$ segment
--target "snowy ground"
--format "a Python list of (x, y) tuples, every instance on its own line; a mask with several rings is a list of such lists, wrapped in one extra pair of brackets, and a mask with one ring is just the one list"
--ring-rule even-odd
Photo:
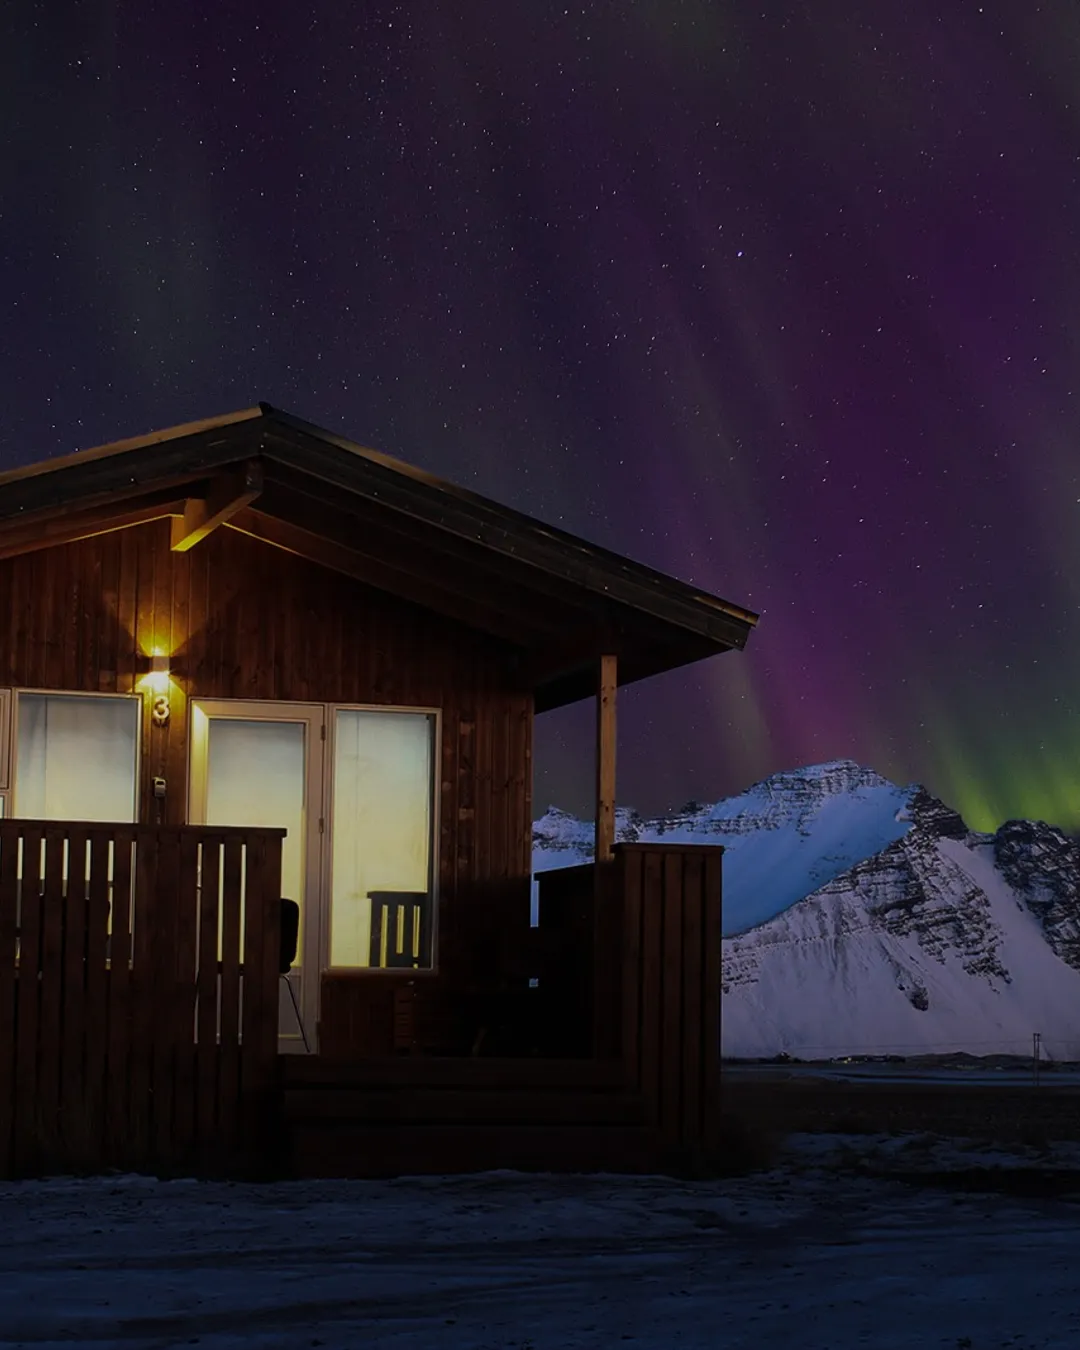
[(1034, 1350), (1080, 1346), (1080, 1209), (1070, 1198), (1019, 1198), (931, 1183), (930, 1174), (950, 1169), (1007, 1169), (1012, 1176), (1075, 1168), (1080, 1201), (1080, 1146), (1061, 1146), (1051, 1155), (983, 1150), (921, 1138), (798, 1136), (775, 1171), (740, 1180), (688, 1183), (656, 1178), (488, 1176), (379, 1182), (234, 1185), (114, 1179), (0, 1185), (0, 1346), (168, 1347), (385, 1347), (400, 1350), (577, 1350), (624, 1345), (649, 1350), (731, 1347), (844, 1350), (848, 1347), (950, 1347), (954, 1350)]

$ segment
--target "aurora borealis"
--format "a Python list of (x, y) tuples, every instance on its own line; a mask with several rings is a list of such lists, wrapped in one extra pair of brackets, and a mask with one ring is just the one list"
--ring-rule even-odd
[[(648, 811), (737, 791), (773, 770), (847, 755), (901, 782), (919, 778), (983, 829), (1017, 814), (1080, 827), (1080, 380), (1073, 323), (1080, 310), (1080, 11), (1071, 0), (1034, 4), (807, 0), (756, 6), (689, 0), (546, 6), (526, 1), (290, 6), (88, 2), (62, 7), (12, 0), (15, 33), (0, 48), (6, 155), (0, 258), (5, 316), (0, 462), (5, 466), (266, 400), (761, 611), (748, 651), (626, 691), (620, 706), (620, 799)], [(536, 801), (583, 809), (590, 798), (588, 708), (540, 721)]]

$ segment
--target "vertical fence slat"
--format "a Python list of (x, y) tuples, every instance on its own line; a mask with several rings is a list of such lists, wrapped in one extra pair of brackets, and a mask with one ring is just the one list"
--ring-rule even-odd
[(200, 1151), (212, 1149), (216, 1135), (218, 1119), (218, 1081), (219, 972), (218, 967), (219, 908), (221, 836), (203, 836), (201, 850), (201, 883), (199, 903), (198, 975), (196, 1026), (197, 1032), (196, 1070), (197, 1132)]
[(22, 834), (18, 995), (17, 999), (16, 1084), (14, 1133), (15, 1164), (19, 1169), (29, 1162), (35, 1150), (38, 1088), (37, 1069), (41, 942), (41, 849), (44, 835), (41, 827), (28, 827)]
[(109, 857), (112, 831), (96, 830), (90, 834), (90, 855), (88, 864), (86, 954), (83, 1057), (85, 1081), (83, 1098), (88, 1130), (92, 1131), (92, 1146), (98, 1160), (102, 1158), (106, 1142), (104, 1122), (108, 1024), (107, 1017), (110, 902), (109, 897)]
[(278, 1027), (278, 1000), (281, 873), (281, 840), (260, 835), (247, 838), (246, 856), (245, 915), (243, 963), (243, 1033), (241, 1055), (241, 1077), (244, 1133), (249, 1150), (262, 1155), (270, 1143), (268, 1128), (273, 1119), (273, 1102), (269, 1099), (275, 1080)]
[(264, 897), (264, 935), (261, 980), (264, 993), (264, 1008), (258, 1045), (260, 1057), (268, 1074), (273, 1075), (277, 1063), (280, 962), (282, 867), (283, 836), (266, 835), (261, 839), (259, 860), (260, 882)]
[(621, 997), (622, 963), (611, 956), (617, 951), (622, 919), (619, 889), (620, 873), (616, 862), (611, 860), (594, 868), (594, 910), (592, 931), (589, 935), (589, 968), (592, 973), (592, 1053), (595, 1058), (609, 1059), (618, 1055), (621, 1029)]
[(176, 1014), (174, 1026), (174, 1149), (178, 1161), (192, 1161), (195, 1153), (195, 1042), (197, 979), (196, 943), (199, 899), (198, 884), (198, 837), (196, 831), (186, 829), (179, 831), (179, 853), (177, 878), (176, 939)]
[(703, 885), (703, 918), (704, 974), (702, 1004), (702, 1056), (704, 1068), (702, 1108), (705, 1116), (704, 1127), (707, 1134), (713, 1130), (719, 1110), (721, 1034), (722, 936), (722, 921), (723, 849), (717, 848), (709, 852), (705, 859)]
[(49, 826), (45, 834), (45, 868), (42, 907), (37, 1139), (44, 1157), (51, 1162), (58, 1158), (61, 1142), (59, 1108), (60, 1096), (63, 977), (64, 873), (64, 828)]
[(643, 855), (641, 997), (642, 1005), (641, 1046), (640, 1058), (642, 1091), (645, 1096), (650, 1118), (653, 1124), (659, 1123), (660, 1058), (661, 1054), (659, 1009), (662, 985), (662, 858), (651, 850)]
[(132, 856), (137, 847), (135, 830), (127, 828), (114, 831), (108, 971), (107, 989), (107, 1035), (105, 1093), (106, 1158), (116, 1164), (123, 1160), (123, 1151), (132, 1145), (132, 1105), (136, 1074), (132, 1063), (133, 1029), (132, 974), (134, 900), (133, 867), (139, 860)]
[(85, 1041), (85, 994), (87, 946), (87, 882), (86, 873), (88, 832), (85, 827), (74, 825), (67, 828), (67, 865), (66, 900), (63, 905), (62, 992), (62, 1050), (59, 1089), (60, 1119), (64, 1122), (65, 1155), (92, 1159), (91, 1128), (86, 1114), (84, 1097), (85, 1079), (84, 1047)]
[(240, 1082), (239, 1076), (241, 887), (243, 862), (243, 838), (228, 834), (224, 840), (222, 879), (221, 1009), (218, 1095), (219, 1103), (219, 1126), (224, 1147), (230, 1151), (236, 1147)]
[(623, 911), (622, 954), (623, 971), (622, 992), (623, 1014), (622, 1018), (621, 1051), (629, 1079), (636, 1087), (640, 1082), (641, 1006), (642, 873), (643, 861), (641, 853), (636, 851), (619, 851), (618, 864), (621, 870)]
[(15, 1091), (16, 967), (18, 881), (18, 832), (8, 822), (0, 828), (0, 1175), (8, 1175), (13, 1171), (12, 1142)]
[(143, 1165), (151, 1158), (155, 1136), (154, 1066), (156, 1057), (156, 1020), (162, 1014), (156, 993), (153, 963), (155, 937), (160, 934), (157, 909), (158, 849), (160, 833), (142, 828), (136, 835), (134, 866), (135, 878), (131, 910), (132, 959), (129, 981), (129, 999), (131, 1014), (131, 1034), (129, 1092), (129, 1106), (125, 1123), (130, 1140), (129, 1155), (134, 1165)]
[(180, 1029), (186, 993), (182, 988), (178, 967), (179, 893), (180, 850), (178, 829), (163, 828), (157, 834), (158, 856), (154, 908), (155, 916), (151, 941), (157, 1014), (154, 1020), (154, 1042), (152, 1080), (154, 1122), (153, 1151), (159, 1162), (173, 1164), (179, 1161), (174, 1131), (174, 1084), (176, 1049), (181, 1037)]
[(673, 1143), (679, 1136), (682, 1105), (681, 1082), (681, 1033), (683, 965), (683, 857), (679, 852), (668, 852), (663, 861), (663, 949), (660, 1017), (661, 1023), (661, 1125), (668, 1142)]
[(256, 1085), (259, 1069), (258, 1060), (260, 1025), (264, 1013), (262, 979), (265, 908), (265, 897), (262, 891), (264, 879), (260, 870), (260, 842), (249, 837), (246, 841), (244, 860), (244, 916), (241, 961), (243, 973), (242, 979), (241, 1076), (244, 1088)]
[(281, 841), (272, 837), (260, 836), (247, 841), (246, 916), (244, 957), (243, 1040), (246, 1061), (249, 1048), (260, 1074), (264, 1075), (273, 1065), (277, 1052), (280, 931)]
[(683, 1117), (681, 1134), (687, 1142), (700, 1138), (702, 1126), (701, 1111), (703, 1062), (702, 1057), (702, 1024), (704, 958), (703, 905), (702, 891), (704, 871), (701, 855), (685, 856), (683, 863), (683, 929), (682, 936), (683, 984), (681, 1066), (683, 1089)]

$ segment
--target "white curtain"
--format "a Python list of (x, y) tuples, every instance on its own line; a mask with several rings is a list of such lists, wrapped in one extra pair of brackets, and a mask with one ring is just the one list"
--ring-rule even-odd
[(19, 693), (17, 715), (17, 751), (14, 814), (28, 819), (131, 823), (137, 819), (138, 750), (142, 701), (136, 697), (117, 697)]
[(434, 718), (424, 714), (339, 710), (335, 720), (333, 780), (331, 925), (330, 960), (334, 967), (370, 966), (371, 891), (429, 891), (431, 881)]

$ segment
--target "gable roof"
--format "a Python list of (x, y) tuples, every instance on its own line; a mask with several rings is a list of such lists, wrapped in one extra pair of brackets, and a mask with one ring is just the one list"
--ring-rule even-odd
[(0, 558), (165, 516), (183, 517), (190, 504), (226, 500), (217, 517), (226, 525), (498, 637), (517, 649), (523, 681), (534, 691), (538, 712), (587, 697), (595, 689), (595, 659), (606, 650), (618, 654), (620, 685), (744, 645), (758, 615), (381, 453), (365, 448), (265, 404), (0, 473)]

